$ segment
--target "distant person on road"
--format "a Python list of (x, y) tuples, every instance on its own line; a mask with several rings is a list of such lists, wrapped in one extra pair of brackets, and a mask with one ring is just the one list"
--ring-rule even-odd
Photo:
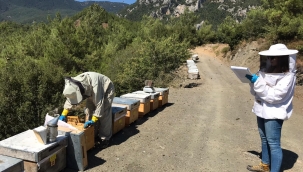
[(89, 116), (89, 120), (85, 122), (84, 127), (85, 129), (91, 125), (95, 125), (95, 131), (96, 143), (98, 143), (102, 148), (106, 148), (112, 135), (112, 114), (111, 107), (114, 96), (114, 85), (110, 79), (106, 76), (95, 72), (86, 72), (74, 77), (65, 77), (65, 85), (64, 89), (63, 94), (66, 98), (66, 101), (64, 105), (64, 109), (59, 119), (66, 122), (66, 117), (69, 111), (73, 106), (73, 105), (77, 105), (81, 102), (86, 99), (86, 109), (83, 111)]
[(262, 159), (259, 165), (253, 165), (255, 166), (248, 165), (247, 168), (249, 171), (262, 172), (280, 172), (283, 155), (281, 147), (281, 134), (283, 122), (289, 119), (293, 111), (292, 102), (296, 80), (295, 70), (295, 66), (297, 50), (290, 50), (283, 44), (274, 44), (267, 50), (259, 52), (260, 58), (267, 57), (267, 60), (263, 68), (260, 64), (260, 71), (256, 74), (246, 76), (251, 82), (251, 92), (255, 97), (254, 105), (252, 111), (257, 117), (257, 123), (259, 132), (261, 139)]

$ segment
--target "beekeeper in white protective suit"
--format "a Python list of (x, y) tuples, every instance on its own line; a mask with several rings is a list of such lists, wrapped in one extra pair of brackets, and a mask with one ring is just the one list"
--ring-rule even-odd
[(73, 105), (77, 105), (85, 99), (86, 99), (86, 108), (85, 113), (89, 116), (89, 120), (84, 123), (84, 129), (91, 125), (99, 126), (95, 129), (96, 139), (96, 143), (100, 142), (102, 148), (107, 146), (112, 135), (112, 114), (111, 107), (114, 96), (114, 85), (110, 79), (106, 76), (95, 72), (86, 72), (74, 77), (65, 77), (65, 85), (64, 89), (63, 94), (66, 98), (66, 101), (64, 105), (64, 109), (59, 119), (66, 122), (66, 117), (68, 113), (69, 109), (71, 109)]
[(256, 74), (246, 76), (251, 82), (251, 93), (255, 96), (255, 100), (252, 112), (256, 114), (259, 133), (260, 134), (262, 151), (262, 159), (259, 165), (247, 166), (248, 171), (280, 172), (283, 156), (280, 143), (282, 127), (284, 121), (290, 118), (293, 110), (292, 102), (294, 93), (294, 89), (296, 81), (295, 70), (296, 55), (299, 51), (289, 49), (283, 44), (275, 44), (270, 47), (269, 50), (259, 52), (260, 59), (266, 58), (264, 68), (260, 64), (260, 71)]

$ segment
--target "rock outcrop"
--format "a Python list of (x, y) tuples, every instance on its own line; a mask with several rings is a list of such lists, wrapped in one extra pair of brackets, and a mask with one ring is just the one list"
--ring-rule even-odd
[[(203, 4), (207, 2), (205, 1), (207, 0), (138, 0), (135, 4), (130, 7), (132, 9), (128, 9), (129, 14), (130, 13), (134, 12), (142, 6), (148, 6), (148, 9), (153, 9), (150, 11), (146, 11), (147, 15), (158, 18), (162, 18), (165, 16), (171, 16), (178, 17), (183, 14), (187, 10), (190, 12), (198, 12), (202, 9), (203, 11), (204, 6)], [(253, 4), (248, 5), (250, 6), (245, 6), (241, 0), (213, 0), (209, 1), (206, 1), (209, 3), (213, 3), (217, 5), (218, 6), (217, 10), (226, 11), (236, 18), (238, 18), (245, 17), (247, 12), (251, 9), (255, 8), (257, 7)]]

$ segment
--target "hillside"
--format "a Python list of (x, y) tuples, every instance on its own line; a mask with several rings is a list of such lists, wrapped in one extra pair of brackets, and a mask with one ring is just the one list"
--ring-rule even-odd
[(249, 10), (257, 8), (261, 4), (260, 0), (247, 1), (231, 0), (227, 1), (209, 0), (183, 0), (179, 1), (175, 0), (167, 0), (163, 1), (157, 0), (149, 1), (151, 0), (139, 0), (135, 3), (131, 5), (124, 3), (101, 1), (95, 1), (79, 2), (72, 0), (56, 0), (52, 1), (46, 0), (38, 1), (40, 0), (0, 0), (0, 21), (12, 21), (22, 23), (29, 23), (35, 21), (47, 21), (47, 16), (54, 17), (59, 12), (62, 17), (71, 16), (96, 2), (108, 12), (117, 14), (122, 17), (135, 21), (140, 21), (144, 15), (165, 20), (176, 18), (185, 13), (187, 10), (196, 14), (198, 23), (202, 23), (206, 21), (215, 26), (219, 25), (228, 15), (239, 21), (241, 21)]
[(231, 16), (236, 20), (241, 21), (246, 15), (246, 13), (252, 9), (254, 9), (261, 5), (261, 0), (244, 0), (228, 0), (226, 1), (218, 0), (166, 0), (162, 1), (158, 0), (138, 0), (137, 2), (129, 6), (121, 11), (119, 15), (128, 19), (138, 21), (142, 19), (143, 15), (151, 16), (158, 19), (166, 20), (178, 17), (183, 14), (187, 11), (194, 12), (197, 16), (197, 20), (201, 22), (203, 21), (207, 21), (214, 25), (220, 24), (227, 16)]
[(107, 12), (112, 13), (117, 13), (129, 5), (125, 3), (114, 2), (104, 1), (97, 1), (79, 2), (72, 0), (0, 0), (0, 21), (12, 21), (20, 23), (29, 23), (34, 21), (38, 22), (43, 21), (47, 21), (48, 16), (54, 17), (58, 13), (60, 13), (62, 17), (71, 16), (81, 11), (85, 8), (95, 3), (103, 7)]

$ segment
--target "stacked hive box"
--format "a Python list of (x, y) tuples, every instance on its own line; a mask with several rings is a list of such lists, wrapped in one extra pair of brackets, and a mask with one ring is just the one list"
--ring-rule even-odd
[(0, 155), (0, 171), (3, 172), (22, 172), (24, 171), (24, 167), (23, 160), (15, 158), (10, 157), (8, 156)]
[(140, 102), (139, 100), (123, 98), (119, 97), (115, 97), (113, 100), (112, 106), (119, 107), (125, 107), (127, 108), (127, 112), (125, 118), (125, 126), (127, 126), (129, 125), (138, 119), (139, 114), (139, 110)]
[(58, 135), (56, 142), (50, 143), (45, 145), (39, 142), (34, 133), (33, 130), (28, 130), (8, 138), (4, 140), (0, 141), (0, 154), (24, 160), (24, 170), (32, 172), (33, 171), (41, 171), (48, 172), (59, 171), (63, 170), (66, 166), (66, 154), (67, 138), (66, 136)]
[(191, 79), (198, 79), (200, 78), (199, 71), (194, 61), (195, 60), (187, 60), (188, 74), (188, 78)]
[(67, 116), (67, 123), (72, 125), (74, 127), (78, 129), (78, 131), (84, 131), (86, 145), (86, 149), (89, 150), (94, 147), (95, 143), (95, 139), (94, 141), (95, 135), (95, 131), (94, 127), (89, 127), (85, 129), (84, 128), (84, 123), (80, 122), (80, 120), (79, 116)]
[(159, 107), (160, 107), (166, 104), (167, 103), (168, 103), (169, 88), (159, 88), (155, 87), (154, 90), (160, 94), (159, 99)]
[(112, 107), (113, 123), (113, 134), (115, 134), (121, 130), (125, 127), (125, 119), (127, 111), (127, 108), (125, 107), (121, 107), (113, 105)]
[(150, 95), (136, 94), (132, 93), (128, 93), (128, 94), (121, 95), (120, 97), (125, 98), (139, 100), (140, 102), (139, 111), (138, 109), (139, 113), (139, 117), (143, 117), (145, 115), (149, 112), (150, 112), (150, 101), (151, 97)]
[(192, 60), (194, 61), (198, 61), (199, 59), (199, 58), (198, 54), (195, 54), (191, 56)]
[(66, 156), (67, 156), (66, 160), (66, 164), (67, 168), (72, 169), (79, 171), (84, 171), (88, 164), (87, 150), (86, 143), (85, 133), (84, 131), (72, 130), (68, 128), (58, 126), (58, 132), (60, 135), (64, 135), (67, 136), (68, 140), (68, 145), (66, 151)]
[(142, 94), (149, 95), (151, 96), (150, 103), (150, 110), (154, 110), (158, 108), (159, 104), (159, 99), (160, 93), (158, 92), (153, 93), (149, 93), (142, 91), (137, 91), (132, 93), (138, 94)]

